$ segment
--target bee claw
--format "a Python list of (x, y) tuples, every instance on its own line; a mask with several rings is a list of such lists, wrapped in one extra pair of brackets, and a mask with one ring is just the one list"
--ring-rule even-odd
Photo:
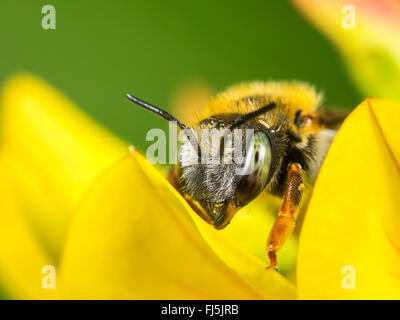
[(265, 270), (272, 270), (270, 269), (277, 271), (278, 273), (278, 268), (279, 267), (270, 265), (266, 267), (265, 266)]

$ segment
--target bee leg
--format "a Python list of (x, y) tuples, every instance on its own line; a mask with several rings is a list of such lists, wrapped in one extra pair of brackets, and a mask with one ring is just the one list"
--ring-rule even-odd
[(304, 174), (300, 164), (294, 163), (290, 163), (287, 168), (287, 174), (286, 187), (282, 205), (279, 211), (278, 216), (269, 235), (266, 250), (267, 256), (270, 262), (269, 268), (273, 268), (277, 271), (277, 260), (276, 253), (283, 245), (286, 240), (293, 230), (295, 225), (295, 222), (299, 209), (300, 202), (302, 198), (304, 185), (304, 180), (303, 178)]

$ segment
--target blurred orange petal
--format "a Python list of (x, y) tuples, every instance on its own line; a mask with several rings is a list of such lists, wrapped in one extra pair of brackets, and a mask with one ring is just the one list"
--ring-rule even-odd
[(393, 0), (357, 0), (349, 2), (345, 0), (292, 0), (295, 4), (313, 24), (317, 26), (335, 45), (339, 50), (355, 82), (366, 97), (371, 97), (389, 98), (400, 102), (400, 2)]

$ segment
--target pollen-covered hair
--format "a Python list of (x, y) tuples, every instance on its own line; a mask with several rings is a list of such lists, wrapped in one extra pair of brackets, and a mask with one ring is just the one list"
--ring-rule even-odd
[(318, 108), (322, 102), (323, 95), (316, 90), (314, 86), (298, 81), (273, 81), (269, 82), (259, 82), (245, 83), (233, 86), (229, 88), (225, 91), (217, 95), (208, 102), (204, 109), (204, 112), (199, 116), (203, 119), (215, 114), (233, 113), (244, 114), (254, 111), (261, 106), (256, 103), (252, 103), (251, 97), (263, 97), (263, 102), (266, 104), (274, 102), (281, 106), (285, 106), (290, 117), (294, 117), (295, 110), (300, 108), (305, 111), (314, 110)]

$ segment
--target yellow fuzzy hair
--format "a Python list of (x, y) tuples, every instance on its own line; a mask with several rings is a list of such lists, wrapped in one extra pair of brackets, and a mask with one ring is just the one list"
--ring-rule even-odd
[(284, 107), (289, 114), (294, 116), (294, 112), (300, 109), (308, 111), (314, 110), (320, 106), (323, 97), (321, 93), (318, 93), (314, 87), (306, 83), (295, 81), (282, 81), (276, 82), (272, 81), (270, 82), (260, 82), (244, 83), (236, 85), (217, 95), (208, 102), (202, 115), (202, 119), (209, 117), (216, 114), (231, 113), (235, 113), (244, 114), (255, 110), (263, 106), (247, 102), (241, 102), (242, 99), (249, 97), (260, 96), (264, 97), (264, 105), (273, 102), (277, 103), (281, 108)]

